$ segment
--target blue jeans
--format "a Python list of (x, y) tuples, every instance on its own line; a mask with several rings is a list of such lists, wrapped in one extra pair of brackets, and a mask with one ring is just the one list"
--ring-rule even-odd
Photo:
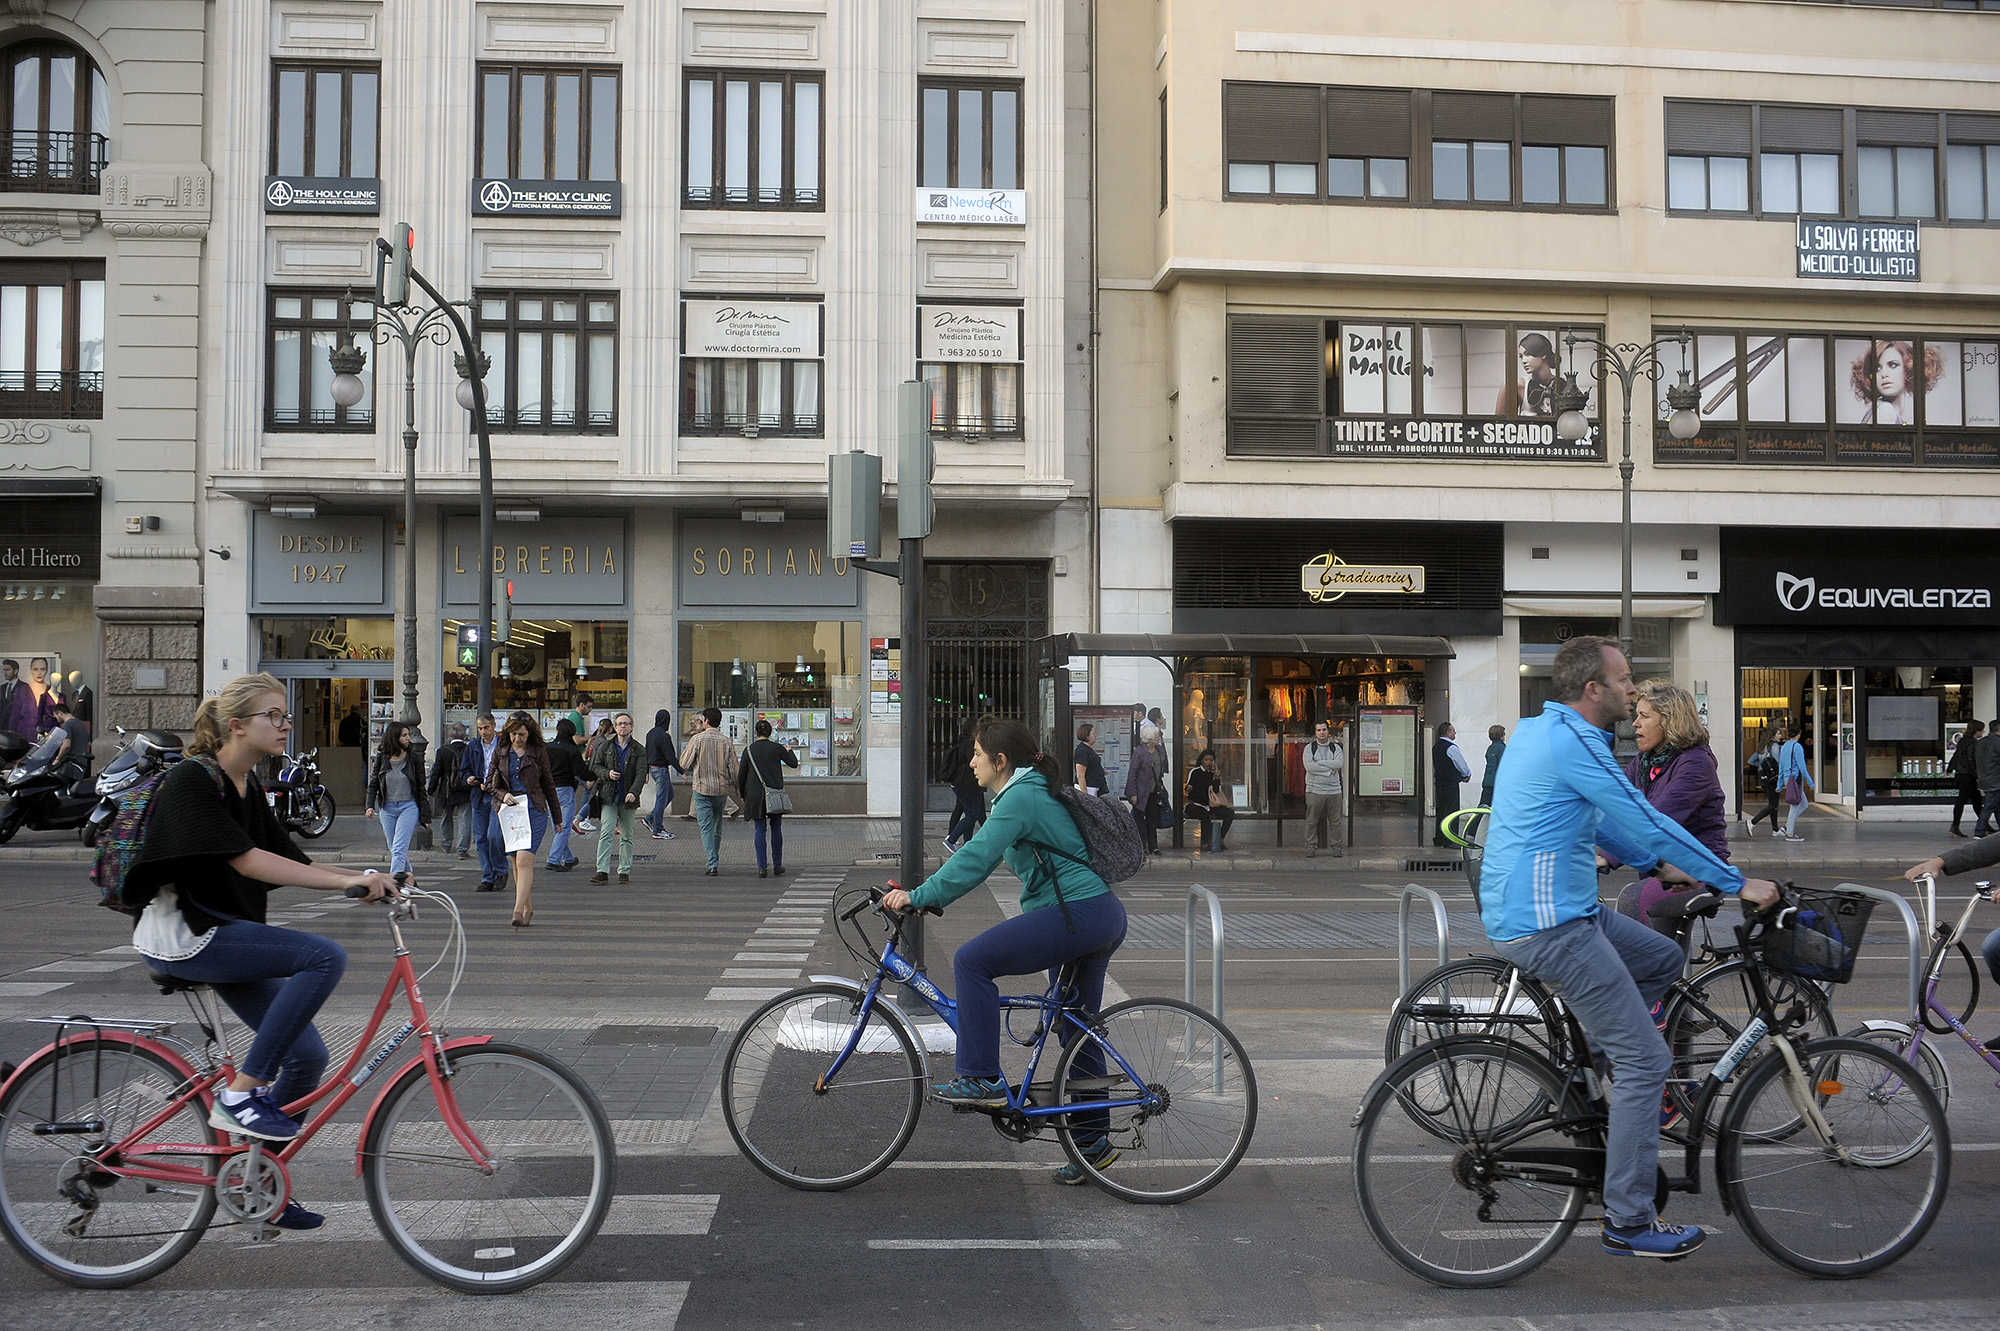
[(1654, 1202), (1659, 1140), (1659, 1109), (1671, 1063), (1670, 1053), (1649, 1012), (1680, 975), (1686, 958), (1677, 943), (1614, 911), (1602, 910), (1524, 937), (1492, 944), (1496, 951), (1559, 994), (1578, 1019), (1593, 1046), (1608, 1055), (1613, 1073), (1603, 1191), (1607, 1223), (1622, 1227), (1649, 1225), (1656, 1217)]
[(491, 801), (481, 794), (472, 800), (473, 837), (475, 842), (483, 881), (494, 882), (503, 879), (508, 871), (505, 859), (504, 847)]
[(961, 845), (975, 833), (987, 817), (983, 793), (976, 802), (969, 805), (962, 795), (957, 795), (953, 814), (949, 824), (946, 839), (952, 843)]
[(648, 773), (655, 786), (656, 794), (654, 805), (645, 821), (649, 829), (656, 834), (664, 830), (664, 819), (672, 798), (673, 790), (670, 768), (656, 766), (648, 769)]
[(328, 1049), (310, 1021), (337, 986), (346, 966), (347, 954), (337, 942), (300, 931), (232, 920), (217, 927), (200, 953), (181, 961), (147, 961), (150, 968), (178, 979), (211, 984), (230, 1009), (257, 1033), (239, 1070), (254, 1080), (272, 1083), (273, 1098), (282, 1106), (303, 1097), (316, 1087), (328, 1061)]
[(693, 795), (692, 802), (706, 856), (706, 868), (718, 869), (722, 820), (723, 821), (725, 795), (703, 795), (698, 793)]
[(782, 869), (783, 851), (782, 814), (768, 814), (753, 821), (753, 842), (757, 863), (760, 871), (766, 868), (766, 822), (769, 830), (769, 851), (771, 863)]
[(390, 854), (391, 873), (407, 873), (410, 869), (408, 852), (418, 821), (418, 806), (414, 800), (388, 802), (378, 808), (377, 813)]
[[(1126, 912), (1115, 894), (1106, 894), (1069, 903), (1068, 913), (1075, 930), (1072, 934), (1060, 906), (1051, 906), (1027, 912), (994, 926), (960, 946), (954, 957), (955, 998), (958, 1005), (955, 1068), (959, 1075), (993, 1079), (1002, 1076), (999, 1058), (1000, 1014), (996, 977), (1053, 971), (1067, 961), (1080, 960), (1076, 980), (1082, 1006), (1094, 1012), (1101, 1004), (1109, 960), (1126, 935)], [(1101, 1053), (1092, 1067), (1090, 1050), (1079, 1056), (1079, 1065), (1087, 1075), (1102, 1075)]]
[(560, 815), (547, 863), (551, 868), (575, 863), (576, 859), (570, 848), (570, 825), (576, 811), (576, 796), (574, 787), (558, 787), (559, 811)]

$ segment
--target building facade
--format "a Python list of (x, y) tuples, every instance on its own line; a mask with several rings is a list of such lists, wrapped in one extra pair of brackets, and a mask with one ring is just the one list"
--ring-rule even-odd
[[(1553, 655), (1571, 635), (1618, 632), (1623, 534), (1620, 463), (1630, 439), (1633, 653), (1638, 676), (1666, 675), (1696, 694), (1735, 810), (1744, 757), (1786, 721), (1802, 726), (1821, 805), (1846, 815), (1936, 818), (1950, 785), (1942, 770), (1965, 722), (1996, 713), (1993, 524), (2000, 496), (2000, 18), (1969, 2), (1883, 8), (1785, 0), (1638, 0), (1607, 6), (1203, 5), (1113, 0), (1100, 6), (1096, 38), (1100, 497), (1101, 623), (1121, 632), (1437, 634), (1449, 643), (1448, 661), (1244, 653), (1181, 661), (1175, 728), (1185, 756), (1216, 746), (1239, 808), (1280, 814), (1300, 806), (1292, 750), (1321, 718), (1349, 724), (1363, 811), (1410, 812), (1426, 797), (1430, 733), (1448, 718), (1477, 770), (1486, 730), (1541, 710)], [(1110, 694), (1164, 702), (1173, 678), (1152, 664), (1103, 667)], [(1627, 385), (1597, 362), (1599, 341), (1657, 371)], [(1696, 419), (1675, 420), (1666, 390), (1684, 385)]]
[[(476, 679), (458, 654), (489, 565), (511, 580), (514, 636), (502, 652), (495, 707), (524, 707), (552, 723), (583, 693), (601, 713), (672, 711), (681, 734), (698, 708), (717, 705), (739, 739), (761, 718), (799, 751), (801, 811), (895, 811), (901, 725), (923, 724), (940, 752), (969, 712), (1025, 710), (1027, 640), (1090, 615), (1089, 418), (1070, 390), (1088, 367), (1083, 309), (1089, 236), (1080, 154), (1087, 92), (1065, 61), (1085, 46), (1079, 6), (1048, 1), (715, 7), (686, 4), (222, 0), (214, 6), (213, 88), (222, 153), (202, 352), (222, 373), (206, 386), (207, 542), (210, 613), (203, 672), (210, 683), (259, 667), (289, 680), (302, 743), (330, 748), (336, 782), (359, 783), (359, 748), (398, 708), (403, 559), (415, 559), (419, 701), (429, 734), (472, 715)], [(896, 586), (827, 552), (827, 456), (855, 448), (883, 454), (895, 479), (895, 385), (913, 378), (932, 384), (938, 511), (929, 588), (944, 686), (904, 708)], [(448, 346), (416, 344), (412, 421), (405, 421), (406, 352), (394, 335), (369, 342), (378, 237), (402, 220), (415, 226), (417, 267), (464, 310), (484, 355), (498, 532), (492, 558), (478, 548), (476, 447)], [(336, 402), (329, 350), (358, 336), (369, 350), (359, 402)], [(419, 514), (403, 532), (406, 425), (413, 426)]]
[[(197, 390), (201, 268), (210, 214), (203, 57), (209, 6), (198, 0), (19, 0), (0, 17), (10, 167), (0, 183), (0, 507), (0, 656), (17, 663), (21, 688), (61, 688), (88, 709), (101, 737), (112, 727), (186, 726), (201, 692), (198, 658), (202, 612)], [(15, 714), (32, 729), (33, 707)]]

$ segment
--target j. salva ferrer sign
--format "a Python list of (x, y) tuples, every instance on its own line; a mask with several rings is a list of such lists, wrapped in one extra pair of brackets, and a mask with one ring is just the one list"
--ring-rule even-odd
[(1797, 276), (1801, 278), (1847, 278), (1884, 281), (1918, 282), (1920, 269), (1920, 233), (1918, 225), (1901, 223), (1814, 221), (1801, 217), (1797, 223)]

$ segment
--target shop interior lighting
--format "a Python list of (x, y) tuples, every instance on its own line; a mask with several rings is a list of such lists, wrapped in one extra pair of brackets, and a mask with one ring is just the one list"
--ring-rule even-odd
[(739, 677), (744, 674), (740, 657), (733, 658), (731, 673), (732, 676)]
[(311, 498), (275, 497), (268, 508), (273, 517), (280, 518), (312, 520), (318, 517), (317, 501)]

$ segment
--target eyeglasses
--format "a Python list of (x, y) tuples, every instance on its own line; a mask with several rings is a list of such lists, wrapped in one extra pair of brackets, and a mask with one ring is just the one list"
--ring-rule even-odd
[(253, 714), (265, 717), (276, 728), (289, 728), (293, 723), (293, 714), (274, 708), (265, 711)]

